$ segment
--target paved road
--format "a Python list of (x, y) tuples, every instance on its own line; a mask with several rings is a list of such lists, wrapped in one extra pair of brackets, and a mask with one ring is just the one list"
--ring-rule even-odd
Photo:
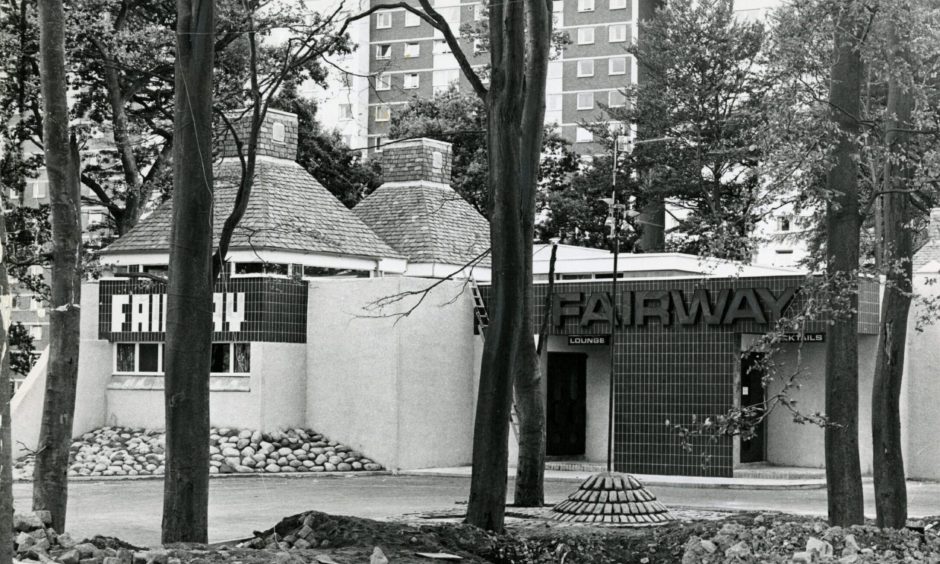
[[(468, 478), (395, 476), (356, 476), (348, 477), (306, 478), (252, 477), (210, 480), (210, 542), (248, 536), (254, 531), (269, 528), (281, 517), (312, 509), (333, 513), (375, 518), (381, 518), (410, 513), (454, 508), (455, 504), (467, 498), (469, 486)], [(74, 482), (70, 486), (68, 529), (78, 538), (99, 534), (108, 534), (138, 545), (156, 546), (159, 542), (163, 482), (159, 480)], [(826, 511), (825, 490), (741, 490), (656, 487), (653, 492), (668, 505), (712, 509), (778, 510), (796, 513), (824, 515)], [(909, 488), (911, 516), (940, 515), (940, 484), (910, 483)], [(553, 503), (561, 500), (577, 486), (571, 482), (546, 482), (546, 502)], [(29, 508), (32, 484), (16, 483), (14, 489), (16, 508)], [(872, 488), (869, 483), (866, 487), (866, 510), (873, 515)]]

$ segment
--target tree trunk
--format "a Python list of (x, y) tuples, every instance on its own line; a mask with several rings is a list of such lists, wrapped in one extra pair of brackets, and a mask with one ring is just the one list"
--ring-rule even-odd
[(832, 153), (833, 165), (827, 174), (827, 188), (831, 195), (826, 210), (827, 247), (827, 273), (832, 284), (830, 302), (838, 310), (834, 315), (827, 338), (825, 397), (826, 411), (830, 421), (825, 430), (825, 453), (829, 520), (832, 525), (845, 526), (862, 523), (864, 519), (858, 436), (858, 350), (857, 323), (860, 222), (858, 187), (858, 120), (861, 109), (860, 99), (863, 65), (857, 45), (859, 35), (855, 33), (858, 6), (852, 1), (844, 2), (837, 17), (829, 99), (831, 118), (839, 128), (839, 138)]
[[(515, 393), (519, 417), (519, 447), (517, 463), (516, 484), (514, 495), (514, 505), (521, 507), (541, 507), (544, 503), (544, 471), (546, 436), (545, 404), (542, 386), (541, 369), (542, 357), (547, 341), (551, 314), (557, 244), (552, 244), (549, 271), (548, 287), (544, 304), (544, 314), (539, 328), (537, 344), (535, 348), (535, 367), (530, 379), (524, 382), (522, 371), (515, 383)], [(532, 265), (532, 258), (530, 254), (528, 265)]]
[(528, 320), (528, 328), (521, 333), (519, 346), (520, 366), (515, 381), (516, 406), (519, 414), (519, 445), (514, 496), (514, 505), (521, 507), (541, 507), (544, 503), (545, 411), (540, 364), (540, 353), (533, 339), (534, 333), (532, 326), (534, 291), (532, 283), (532, 245), (527, 245), (526, 262), (528, 266), (524, 320)]
[(211, 264), (213, 220), (213, 177), (211, 155), (212, 133), (212, 72), (214, 57), (214, 2), (210, 0), (177, 0), (177, 55), (175, 78), (173, 226), (171, 235), (165, 355), (166, 464), (162, 529), (162, 542), (207, 542), (209, 454), (209, 379), (212, 332), (213, 285)]
[(50, 302), (50, 333), (49, 358), (44, 403), (34, 475), (33, 509), (51, 511), (53, 528), (59, 532), (65, 529), (68, 486), (69, 447), (71, 443), (79, 353), (81, 274), (81, 227), (80, 218), (79, 159), (76, 143), (69, 136), (69, 114), (66, 96), (67, 78), (65, 65), (64, 16), (62, 0), (40, 0), (39, 8), (41, 84), (43, 100), (43, 140), (51, 206), (52, 248), (52, 264)]
[[(886, 283), (882, 307), (876, 363), (872, 394), (873, 465), (877, 523), (879, 527), (904, 528), (907, 518), (907, 496), (901, 438), (900, 403), (908, 317), (911, 301), (912, 284), (913, 236), (910, 226), (912, 212), (908, 194), (902, 192), (910, 189), (911, 169), (904, 157), (909, 134), (903, 131), (912, 129), (911, 118), (914, 101), (911, 89), (903, 85), (896, 74), (891, 74), (888, 87), (886, 144), (889, 150), (884, 169), (886, 191), (881, 197), (883, 243), (882, 260), (886, 275)], [(908, 59), (906, 49), (899, 44), (896, 24), (890, 23), (888, 33), (890, 61), (896, 58)]]
[(491, 87), (487, 97), (492, 269), (492, 323), (484, 347), (474, 429), (472, 478), (467, 517), (467, 523), (489, 530), (499, 531), (503, 528), (506, 497), (509, 422), (514, 377), (529, 383), (537, 379), (532, 314), (532, 244), (534, 233), (534, 215), (544, 111), (544, 98), (551, 33), (552, 0), (538, 0), (522, 3), (505, 0), (492, 0), (489, 7), (491, 70)]
[(5, 261), (7, 245), (3, 199), (5, 195), (0, 195), (0, 352), (0, 406), (0, 564), (13, 564), (13, 517), (14, 513), (12, 483), (12, 449), (10, 400), (12, 383), (9, 356), (9, 350), (7, 329), (10, 325), (12, 305), (12, 299)]

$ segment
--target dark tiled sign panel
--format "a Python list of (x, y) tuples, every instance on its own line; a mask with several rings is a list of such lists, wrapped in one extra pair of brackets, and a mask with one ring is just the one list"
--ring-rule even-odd
[[(724, 437), (715, 442), (706, 439), (696, 440), (692, 453), (684, 451), (676, 433), (666, 422), (690, 424), (693, 416), (700, 418), (724, 413), (734, 405), (734, 385), (742, 333), (766, 333), (774, 328), (777, 318), (768, 298), (778, 298), (801, 287), (804, 277), (787, 277), (680, 279), (622, 281), (617, 284), (618, 306), (622, 318), (615, 344), (614, 395), (615, 399), (614, 464), (617, 471), (647, 474), (731, 477), (733, 464), (732, 438)], [(561, 335), (609, 335), (609, 280), (555, 284), (551, 333)], [(862, 285), (859, 298), (859, 330), (863, 333), (877, 332), (878, 302), (877, 286), (866, 281)], [(700, 300), (707, 294), (714, 314), (715, 304), (726, 298), (724, 315), (707, 317), (705, 311), (692, 318), (688, 314), (697, 289)], [(536, 284), (534, 294), (534, 319), (542, 320), (547, 284)], [(803, 309), (807, 296), (797, 291), (783, 313), (785, 317)], [(812, 321), (803, 326), (806, 332), (825, 332), (824, 321)], [(669, 300), (668, 308), (656, 308), (658, 298)], [(593, 309), (594, 319), (584, 320), (583, 311)], [(735, 303), (737, 315), (727, 316)], [(673, 302), (682, 299), (681, 307)]]
[[(307, 301), (307, 282), (269, 278), (232, 278), (216, 282), (213, 302), (214, 342), (235, 341), (306, 343)], [(99, 284), (99, 338), (111, 341), (132, 342), (161, 342), (165, 339), (166, 289), (164, 284), (147, 280), (102, 280)]]

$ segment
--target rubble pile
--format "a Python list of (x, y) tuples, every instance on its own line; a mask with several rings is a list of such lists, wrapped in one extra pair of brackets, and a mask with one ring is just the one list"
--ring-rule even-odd
[(14, 562), (26, 562), (37, 561), (45, 563), (54, 562), (62, 564), (177, 564), (182, 560), (172, 557), (166, 550), (141, 551), (135, 547), (119, 541), (102, 537), (78, 542), (67, 533), (58, 534), (51, 526), (51, 514), (47, 510), (14, 514)]
[[(251, 473), (333, 472), (373, 471), (382, 470), (381, 465), (348, 447), (311, 430), (297, 428), (270, 432), (224, 428), (212, 428), (209, 439), (210, 474)], [(165, 432), (112, 426), (86, 433), (74, 440), (70, 450), (69, 476), (142, 476), (163, 474), (165, 457)], [(16, 478), (32, 477), (35, 456), (28, 455), (15, 462)]]
[(940, 563), (940, 537), (933, 528), (909, 527), (901, 530), (879, 529), (873, 526), (831, 527), (822, 522), (797, 522), (775, 521), (768, 523), (758, 517), (751, 528), (735, 523), (725, 523), (712, 538), (691, 537), (685, 544), (681, 564), (703, 564), (751, 562), (806, 564), (824, 563), (841, 564), (859, 564)]

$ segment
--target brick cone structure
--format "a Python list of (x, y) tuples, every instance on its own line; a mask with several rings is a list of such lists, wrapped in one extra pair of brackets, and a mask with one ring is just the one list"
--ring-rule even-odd
[(617, 526), (640, 526), (661, 524), (675, 520), (668, 509), (635, 478), (627, 474), (603, 472), (590, 476), (564, 501), (554, 506), (552, 516), (561, 521), (599, 524)]

